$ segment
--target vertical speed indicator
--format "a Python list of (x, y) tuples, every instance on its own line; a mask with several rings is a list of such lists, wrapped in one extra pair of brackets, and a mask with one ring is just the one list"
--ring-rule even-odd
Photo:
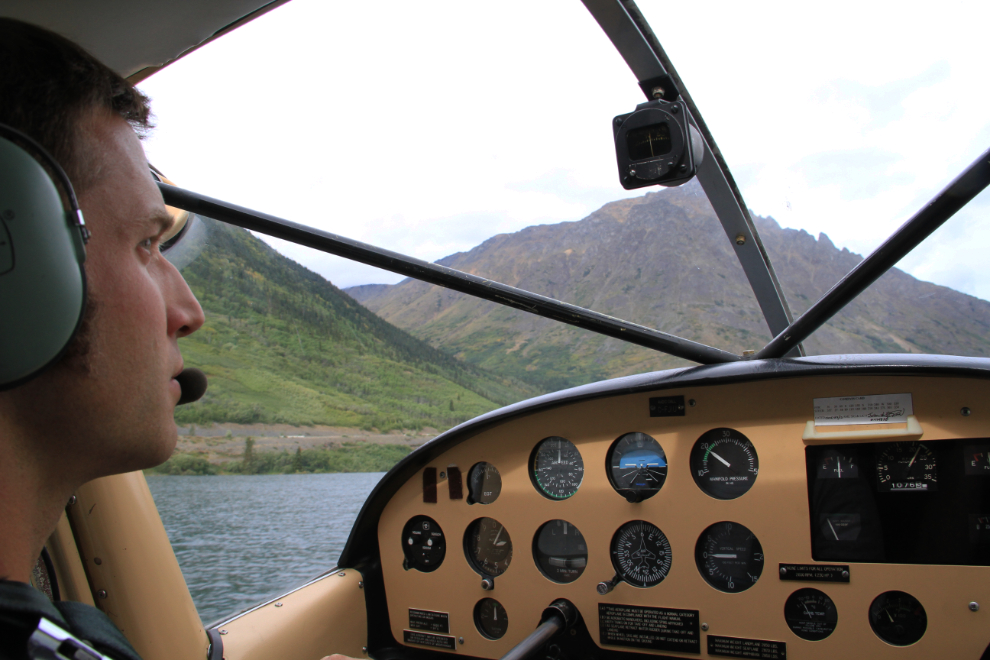
[(753, 445), (747, 437), (738, 431), (728, 428), (716, 428), (705, 433), (696, 441), (691, 451), (690, 464), (692, 475), (697, 485), (707, 494), (716, 499), (728, 500), (737, 498), (746, 493), (754, 485), (759, 469), (759, 461), (757, 453)]

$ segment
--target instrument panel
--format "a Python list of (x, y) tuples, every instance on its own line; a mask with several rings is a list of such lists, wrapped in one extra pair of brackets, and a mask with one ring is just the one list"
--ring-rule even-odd
[[(445, 451), (394, 494), (379, 517), (378, 537), (390, 625), (394, 638), (408, 647), (498, 659), (537, 627), (543, 609), (558, 598), (567, 598), (580, 611), (582, 630), (596, 646), (580, 658), (633, 654), (672, 657), (826, 658), (843, 653), (874, 657), (920, 658), (948, 652), (978, 658), (990, 642), (990, 555), (983, 552), (990, 535), (990, 416), (977, 404), (990, 400), (987, 381), (952, 377), (821, 376), (804, 377), (609, 396), (528, 413), (499, 422)], [(920, 438), (908, 424), (888, 423), (825, 426), (807, 440), (817, 398), (910, 393)], [(931, 534), (940, 518), (964, 526), (951, 534)], [(657, 399), (684, 401), (680, 406), (665, 405), (657, 416)], [(880, 538), (885, 554), (875, 554), (874, 539)]]

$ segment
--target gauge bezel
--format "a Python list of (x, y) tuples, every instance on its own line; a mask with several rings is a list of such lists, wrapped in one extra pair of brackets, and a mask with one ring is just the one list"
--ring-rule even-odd
[[(492, 640), (498, 640), (505, 636), (509, 625), (509, 619), (504, 606), (497, 600), (489, 596), (478, 601), (474, 607), (473, 618), (477, 630), (485, 639)], [(488, 602), (492, 602), (502, 608), (505, 622), (505, 627), (500, 635), (494, 636), (487, 631), (482, 623), (482, 606)]]
[[(610, 446), (606, 454), (605, 460), (606, 474), (610, 484), (616, 492), (624, 497), (630, 502), (641, 502), (654, 496), (661, 490), (666, 480), (669, 470), (666, 454), (659, 442), (649, 434), (641, 432), (629, 432), (618, 437)], [(620, 487), (613, 472), (617, 467), (613, 463), (620, 446), (624, 442), (637, 440), (637, 436), (642, 436), (654, 444), (664, 462), (662, 478), (657, 479), (658, 485), (654, 488), (636, 488)]]
[[(876, 477), (876, 487), (878, 493), (936, 492), (938, 488), (938, 464), (936, 455), (934, 450), (921, 441), (878, 443), (876, 447), (875, 465)], [(921, 450), (926, 451), (926, 457), (919, 461), (921, 478), (915, 479), (908, 479), (907, 475), (896, 480), (894, 478), (892, 466), (899, 464), (898, 455), (909, 453), (916, 447), (915, 457), (919, 459)], [(931, 460), (930, 474), (925, 475), (925, 467), (924, 460)], [(924, 487), (903, 487), (910, 484), (924, 485)], [(891, 457), (885, 461), (886, 456)]]
[[(689, 461), (689, 468), (693, 479), (697, 486), (707, 495), (715, 499), (726, 501), (740, 498), (750, 491), (755, 484), (759, 473), (759, 456), (754, 444), (745, 434), (738, 430), (726, 427), (718, 427), (705, 432), (692, 445)], [(729, 490), (720, 482), (711, 482), (709, 478), (704, 478), (711, 470), (702, 471), (704, 458), (703, 454), (717, 444), (725, 444), (729, 443), (738, 445), (740, 440), (749, 447), (752, 459), (750, 467), (746, 472), (751, 473), (751, 478), (744, 482), (735, 482), (742, 486), (733, 490)], [(702, 450), (702, 444), (708, 445)], [(743, 445), (743, 451), (747, 451)]]
[[(663, 582), (669, 574), (672, 568), (672, 551), (669, 539), (659, 527), (645, 520), (631, 520), (620, 526), (613, 535), (609, 548), (609, 556), (617, 577), (631, 586), (638, 588), (649, 588), (654, 587)], [(618, 560), (616, 546), (624, 530), (633, 525), (641, 525), (650, 527), (656, 530), (661, 538), (660, 545), (664, 545), (666, 556), (665, 567), (659, 579), (654, 581), (632, 580), (624, 570)]]
[[(568, 521), (561, 519), (552, 519), (541, 524), (534, 534), (532, 544), (532, 550), (534, 562), (542, 575), (552, 582), (559, 584), (569, 584), (579, 579), (583, 574), (587, 568), (588, 556), (588, 545), (586, 540), (579, 528)], [(545, 555), (539, 547), (539, 541), (542, 533), (549, 526), (557, 523), (563, 523), (571, 527), (577, 534), (580, 539), (579, 543), (583, 544), (584, 548), (583, 558), (584, 564), (578, 568), (576, 567), (572, 570), (577, 570), (577, 574), (569, 579), (559, 579), (559, 575), (556, 576), (551, 574), (552, 569), (543, 565), (542, 558), (552, 559), (547, 555)], [(576, 552), (574, 556), (580, 556)]]
[[(432, 572), (438, 569), (442, 564), (445, 558), (447, 549), (446, 538), (442, 528), (433, 518), (425, 515), (416, 515), (409, 519), (403, 527), (400, 543), (402, 547), (404, 559), (404, 566), (407, 570), (411, 568), (426, 573)], [(435, 564), (425, 566), (421, 565), (420, 557), (411, 554), (410, 545), (407, 541), (407, 537), (411, 534), (414, 524), (420, 524), (424, 521), (428, 521), (434, 526), (440, 535), (441, 542), (439, 550), (439, 558)]]
[[(547, 436), (539, 441), (534, 447), (530, 454), (528, 468), (531, 481), (534, 487), (542, 496), (553, 501), (562, 501), (574, 496), (578, 491), (583, 483), (585, 473), (583, 456), (577, 446), (569, 440), (561, 436)], [(577, 456), (579, 463), (576, 464), (580, 473), (580, 480), (570, 493), (560, 496), (555, 495), (546, 491), (544, 487), (539, 481), (537, 475), (536, 461), (542, 447), (547, 443), (553, 441), (562, 441), (568, 444), (573, 449)]]
[[(923, 638), (927, 630), (927, 613), (924, 607), (917, 598), (906, 592), (895, 590), (880, 593), (871, 603), (868, 612), (869, 624), (874, 633), (883, 641), (893, 646), (905, 647), (914, 644)], [(899, 599), (913, 601), (915, 606), (921, 610), (921, 625), (920, 632), (915, 626), (907, 627), (913, 633), (909, 639), (903, 636), (899, 638), (893, 635), (887, 636), (886, 626), (875, 624), (875, 620), (881, 617), (875, 617), (874, 612), (883, 603), (896, 598)]]
[[(796, 590), (790, 594), (785, 602), (784, 609), (785, 622), (792, 633), (798, 637), (807, 641), (820, 641), (826, 639), (836, 630), (838, 623), (838, 610), (832, 598), (821, 590), (809, 587)], [(823, 634), (817, 633), (811, 634), (797, 630), (791, 622), (798, 621), (804, 622), (803, 618), (796, 620), (788, 615), (789, 609), (793, 607), (792, 601), (803, 596), (812, 596), (825, 600), (826, 617), (822, 623), (829, 629)], [(828, 608), (832, 610), (833, 618), (828, 618)]]
[[(497, 467), (492, 463), (485, 461), (479, 461), (470, 468), (467, 474), (466, 482), (468, 494), (466, 500), (468, 504), (478, 504), (487, 505), (496, 501), (501, 493), (502, 484), (501, 475)], [(494, 471), (498, 479), (498, 483), (497, 488), (489, 499), (481, 499), (475, 496), (473, 487), (472, 478), (478, 468), (486, 470), (490, 469)]]
[[(487, 516), (475, 518), (465, 529), (463, 540), (463, 546), (466, 559), (470, 567), (480, 575), (488, 577), (499, 577), (508, 570), (513, 556), (514, 548), (511, 536), (504, 524), (494, 518)], [(492, 571), (481, 565), (474, 552), (474, 537), (478, 534), (475, 530), (485, 520), (490, 520), (501, 526), (506, 538), (508, 546), (507, 557), (503, 560), (505, 565), (500, 570)], [(496, 568), (502, 561), (494, 561)]]
[[(746, 526), (733, 521), (721, 521), (709, 525), (699, 536), (695, 546), (695, 558), (698, 571), (709, 586), (723, 593), (741, 593), (753, 587), (759, 581), (765, 566), (765, 560), (762, 546), (757, 536)], [(754, 539), (751, 555), (747, 562), (746, 572), (750, 579), (746, 580), (739, 579), (738, 587), (734, 585), (732, 576), (728, 577), (724, 584), (722, 580), (715, 580), (709, 562), (715, 563), (715, 557), (702, 557), (710, 540), (718, 527), (730, 525), (734, 528), (727, 533), (731, 534), (739, 533), (750, 536)], [(757, 579), (753, 580), (748, 563), (752, 561), (758, 563), (754, 570)]]

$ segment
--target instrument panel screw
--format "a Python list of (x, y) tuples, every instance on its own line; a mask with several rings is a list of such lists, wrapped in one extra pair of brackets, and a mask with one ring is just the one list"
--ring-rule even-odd
[(346, 575), (346, 573), (345, 572), (341, 572), (337, 574), (339, 575), (337, 576), (341, 577), (345, 577)]
[(740, 246), (745, 245), (746, 241), (746, 236), (742, 234), (738, 234), (735, 239), (735, 243)]
[(229, 632), (225, 629), (220, 629), (219, 632), (220, 635), (227, 635), (228, 633)]
[(99, 566), (100, 565), (102, 565), (102, 559), (98, 557), (94, 558), (94, 563)]
[(571, 628), (569, 634), (572, 636), (576, 636), (577, 632), (577, 631), (575, 628)]
[(464, 644), (464, 639), (463, 637), (459, 637), (458, 640), (459, 644)]
[(660, 86), (656, 86), (651, 89), (651, 94), (654, 99), (659, 99), (663, 97), (666, 91)]
[(283, 603), (279, 602), (274, 603), (274, 607), (279, 608), (283, 607)]
[(107, 598), (107, 594), (106, 590), (99, 590), (97, 593), (98, 598), (102, 599), (106, 599)]
[(780, 573), (781, 575), (785, 575), (787, 574), (787, 570), (785, 567), (781, 567), (780, 569)]
[(69, 506), (74, 505), (77, 501), (77, 496), (73, 495), (68, 499), (68, 504)]
[(443, 471), (442, 470), (439, 474), (439, 478), (442, 479), (446, 478), (446, 473)]
[(973, 601), (969, 603), (968, 608), (969, 606), (970, 611), (975, 612), (979, 611), (980, 606), (978, 602)]
[(363, 646), (362, 649), (362, 654), (367, 655), (368, 653), (368, 648), (365, 646)]
[(850, 576), (850, 574), (848, 570), (843, 570), (841, 574), (841, 575), (844, 579), (848, 579)]
[(961, 415), (965, 417), (967, 417), (971, 415), (971, 409), (968, 407), (962, 407), (960, 411)]
[(709, 624), (705, 623), (702, 623), (701, 626), (701, 630), (704, 631), (708, 631), (709, 627)]
[(697, 404), (696, 400), (692, 399), (691, 398), (688, 402), (689, 406), (693, 407), (697, 405)]
[(636, 170), (632, 167), (630, 167), (628, 171), (630, 177), (631, 176), (635, 176), (636, 174)]
[(363, 589), (364, 588), (364, 584), (363, 581), (359, 581), (358, 586), (359, 589)]

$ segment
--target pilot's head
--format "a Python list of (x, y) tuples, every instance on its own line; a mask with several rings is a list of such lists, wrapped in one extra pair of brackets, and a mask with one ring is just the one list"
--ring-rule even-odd
[(138, 135), (149, 129), (150, 110), (147, 98), (122, 78), (70, 41), (32, 25), (0, 18), (0, 122), (25, 133), (47, 150), (68, 174), (91, 235), (86, 248), (85, 268), (87, 295), (83, 320), (61, 359), (26, 382), (0, 393), (0, 464), (41, 481), (53, 480), (72, 488), (93, 477), (152, 466), (168, 458), (177, 440), (173, 412), (181, 391), (174, 377), (183, 367), (176, 339), (194, 332), (204, 322), (202, 310), (180, 274), (157, 250), (172, 222), (150, 172)]

